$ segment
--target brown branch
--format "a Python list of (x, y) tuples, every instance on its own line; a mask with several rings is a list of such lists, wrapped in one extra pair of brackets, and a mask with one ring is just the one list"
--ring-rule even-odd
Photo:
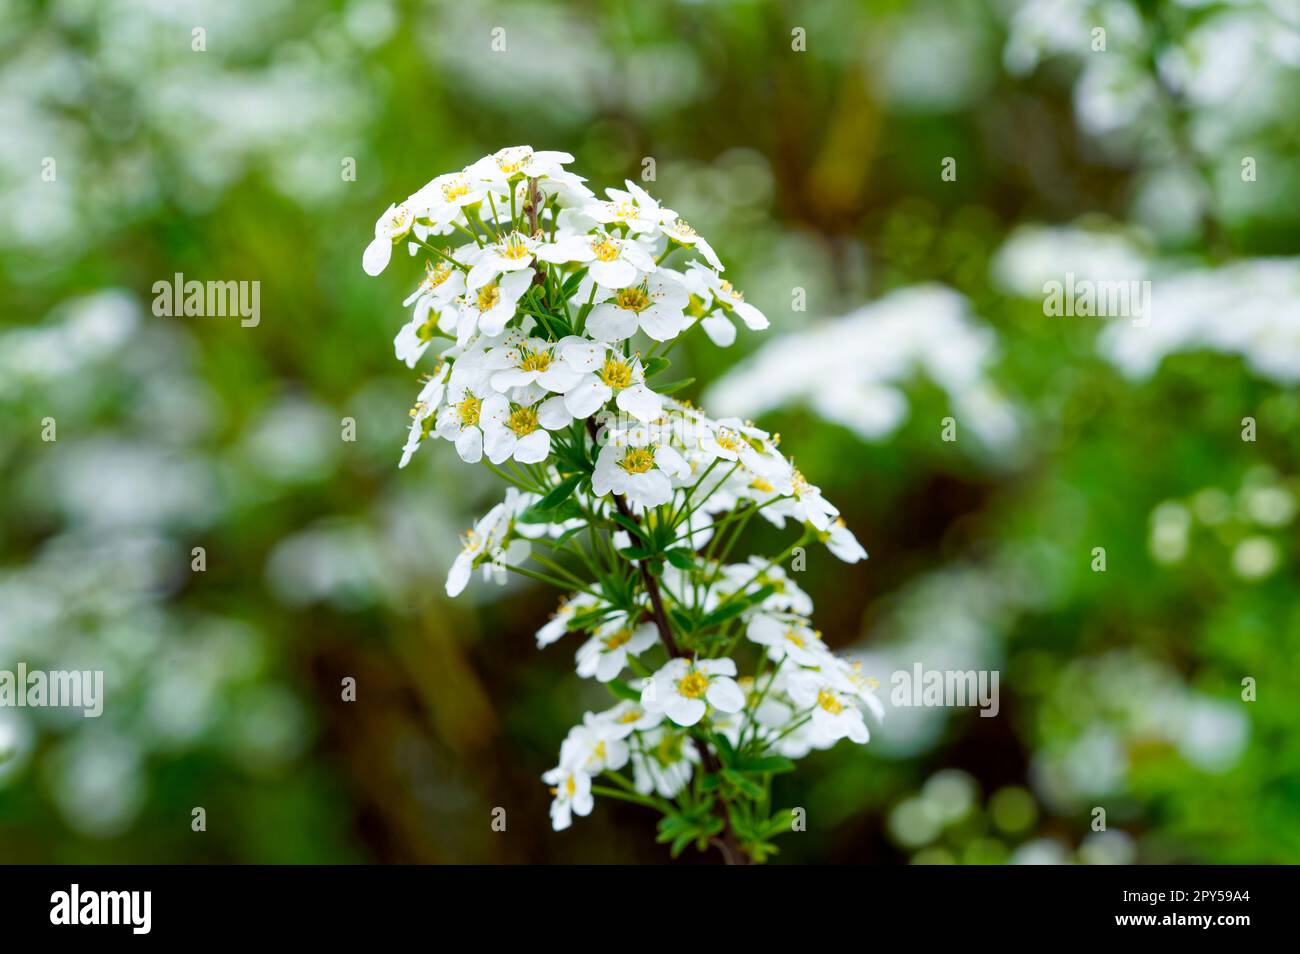
[[(670, 658), (682, 658), (686, 655), (673, 638), (670, 622), (666, 613), (657, 579), (643, 560), (635, 560), (653, 609), (652, 617), (664, 645)], [(727, 864), (751, 864), (751, 859), (736, 839), (731, 823), (729, 810), (724, 799), (724, 817), (725, 829), (722, 839), (714, 838), (710, 841), (719, 847)], [(703, 768), (710, 773), (717, 774), (721, 772), (721, 765), (706, 743), (702, 743), (699, 747)], [(640, 523), (629, 507), (623, 495), (612, 493), (615, 506), (621, 515), (636, 524)], [(586, 426), (594, 444), (598, 444), (598, 429), (593, 419), (588, 416)]]

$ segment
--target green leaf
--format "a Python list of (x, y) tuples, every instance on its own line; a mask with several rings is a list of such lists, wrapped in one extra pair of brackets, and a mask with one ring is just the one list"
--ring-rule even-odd
[(620, 513), (614, 513), (611, 518), (621, 526), (643, 542), (648, 545), (651, 541), (640, 524)]
[(673, 548), (664, 552), (664, 555), (673, 566), (683, 570), (689, 570), (695, 567), (694, 553), (686, 548)]
[(642, 694), (620, 679), (615, 679), (605, 684), (615, 697), (635, 702), (639, 702)]
[(723, 775), (725, 779), (750, 798), (757, 800), (763, 798), (763, 788), (741, 772), (731, 769), (723, 769)]
[(691, 386), (695, 382), (696, 378), (692, 377), (683, 379), (661, 386), (655, 386), (654, 391), (661, 395), (670, 395)]
[(745, 612), (749, 605), (748, 601), (740, 599), (733, 599), (724, 603), (706, 615), (700, 620), (698, 628), (703, 629), (712, 627), (727, 622)]
[(619, 554), (633, 560), (645, 560), (654, 558), (657, 555), (652, 551), (644, 548), (636, 547), (627, 547), (619, 550)]
[(766, 756), (762, 757), (743, 760), (736, 765), (737, 769), (746, 772), (759, 774), (764, 773), (779, 774), (794, 771), (796, 766), (792, 760), (779, 756)]
[(667, 357), (661, 356), (656, 356), (647, 360), (643, 366), (644, 376), (648, 379), (659, 373), (669, 367), (671, 363)]
[(533, 506), (539, 510), (552, 510), (571, 496), (581, 482), (584, 475), (580, 474), (573, 474), (562, 481)]

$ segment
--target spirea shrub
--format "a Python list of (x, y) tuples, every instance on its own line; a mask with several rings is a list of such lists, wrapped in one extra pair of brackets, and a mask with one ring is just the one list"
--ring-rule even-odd
[[(396, 356), (410, 367), (426, 364), (401, 466), (428, 440), (443, 439), (469, 464), (482, 464), (507, 484), (504, 497), (467, 532), (445, 583), (449, 597), (463, 592), (476, 571), (499, 580), (512, 571), (566, 593), (536, 638), (542, 649), (574, 635), (577, 675), (608, 686), (615, 704), (603, 712), (587, 712), (561, 743), (558, 764), (541, 777), (554, 794), (550, 816), (557, 831), (593, 810), (595, 795), (630, 801), (662, 813), (658, 831), (675, 856), (688, 845), (718, 844), (728, 860), (763, 860), (776, 850), (772, 838), (797, 826), (799, 812), (771, 804), (771, 778), (794, 768), (793, 760), (843, 739), (867, 743), (866, 711), (881, 716), (872, 681), (830, 652), (810, 620), (813, 605), (783, 566), (813, 541), (849, 563), (867, 556), (836, 510), (778, 448), (778, 437), (736, 418), (715, 419), (676, 395), (692, 382), (671, 379), (669, 352), (698, 327), (715, 345), (730, 346), (740, 325), (757, 332), (769, 323), (725, 278), (718, 254), (683, 219), (631, 182), (599, 199), (568, 166), (572, 155), (511, 147), (437, 178), (383, 213), (362, 259), (367, 274), (380, 274), (400, 246), (427, 258), (425, 275), (404, 303), (413, 313), (395, 338)], [(799, 531), (788, 549), (774, 557), (738, 556), (734, 548), (754, 516)]]

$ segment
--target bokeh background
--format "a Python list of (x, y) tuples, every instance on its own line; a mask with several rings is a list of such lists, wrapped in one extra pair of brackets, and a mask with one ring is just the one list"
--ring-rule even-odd
[[(777, 801), (807, 808), (808, 832), (783, 837), (778, 862), (1300, 862), (1300, 393), (1300, 6), (1295, 2), (1026, 0), (419, 2), (404, 0), (0, 0), (0, 667), (105, 669), (108, 707), (97, 721), (50, 710), (0, 709), (0, 860), (8, 862), (663, 862), (648, 813), (608, 803), (564, 834), (550, 832), (542, 773), (584, 708), (608, 705), (603, 689), (572, 675), (571, 643), (537, 652), (532, 637), (556, 597), (530, 585), (476, 587), (454, 604), (441, 593), (458, 534), (502, 489), (433, 444), (397, 470), (416, 380), (391, 354), (418, 262), (366, 279), (359, 262), (377, 213), (433, 177), (507, 144), (569, 150), (595, 186), (617, 185), (656, 160), (651, 191), (707, 235), (773, 328), (719, 351), (698, 334), (674, 353), (710, 412), (745, 414), (778, 432), (872, 554), (855, 567), (813, 553), (803, 578), (828, 643), (860, 656), (886, 687), (895, 668), (999, 669), (1002, 711), (892, 708), (869, 745), (818, 753), (779, 781)], [(1044, 316), (1043, 282), (1076, 278), (1153, 281), (1152, 323)], [(193, 279), (261, 281), (261, 320), (154, 317), (151, 286), (178, 271)], [(752, 549), (776, 553), (776, 536), (754, 528)], [(489, 830), (494, 806), (508, 809), (507, 832)], [(192, 807), (207, 809), (207, 832), (191, 832)], [(340, 700), (346, 676), (358, 680), (357, 702)], [(43, 418), (57, 420), (57, 442), (41, 440)], [(951, 415), (959, 440), (939, 439)]]

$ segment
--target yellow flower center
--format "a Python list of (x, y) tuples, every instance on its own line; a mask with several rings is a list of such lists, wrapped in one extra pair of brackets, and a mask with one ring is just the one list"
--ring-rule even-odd
[(704, 696), (709, 685), (709, 679), (705, 674), (697, 670), (693, 670), (677, 682), (677, 690), (682, 696), (692, 699), (698, 699)]
[(768, 481), (761, 477), (757, 477), (749, 484), (750, 488), (763, 493), (769, 493), (774, 492), (774, 486)]
[(521, 150), (496, 157), (495, 161), (501, 171), (508, 175), (512, 175), (520, 171), (524, 165), (528, 162), (532, 155), (531, 150)]
[(405, 231), (409, 226), (412, 218), (412, 214), (409, 208), (404, 204), (396, 207), (389, 220), (390, 227), (396, 231)]
[(420, 286), (426, 291), (433, 291), (450, 277), (453, 269), (449, 263), (441, 262), (436, 266), (426, 261), (426, 275)]
[(679, 235), (685, 238), (692, 238), (697, 236), (697, 231), (684, 220), (679, 218), (674, 225), (674, 231)]
[(794, 629), (792, 628), (786, 630), (785, 639), (796, 646), (803, 648), (806, 644), (804, 637)]
[(718, 431), (715, 440), (718, 445), (725, 450), (734, 452), (738, 450), (742, 443), (733, 431), (724, 428)]
[(632, 636), (632, 631), (626, 628), (622, 628), (617, 631), (603, 638), (602, 641), (607, 651), (612, 651), (628, 643)]
[(508, 417), (506, 424), (518, 437), (524, 437), (538, 429), (539, 425), (536, 411), (530, 407), (517, 407)]
[(845, 706), (834, 693), (827, 689), (823, 689), (819, 691), (817, 698), (817, 705), (833, 715), (838, 715), (844, 710)]
[(641, 709), (632, 708), (627, 711), (616, 720), (621, 724), (631, 724), (636, 722), (644, 715)]
[(568, 776), (565, 787), (567, 795), (571, 797), (576, 794), (576, 784), (574, 776), (572, 774)]
[(620, 251), (619, 246), (605, 238), (600, 238), (593, 241), (591, 245), (593, 251), (599, 261), (606, 262), (612, 262), (619, 258)]
[(607, 386), (616, 389), (623, 389), (631, 386), (632, 370), (629, 364), (615, 357), (609, 357), (598, 375)]
[(682, 757), (682, 737), (675, 735), (665, 735), (658, 743), (653, 751), (655, 759), (663, 766), (671, 765), (679, 761)]
[(620, 465), (627, 473), (638, 474), (647, 472), (655, 463), (653, 448), (633, 447), (626, 451)]
[(471, 529), (461, 535), (462, 544), (464, 551), (471, 551), (477, 549), (479, 545), (479, 536), (475, 530)]
[(467, 394), (465, 398), (456, 406), (458, 417), (462, 427), (477, 425), (479, 421), (481, 406), (481, 400), (473, 394)]
[(500, 292), (499, 287), (495, 284), (484, 285), (478, 292), (477, 299), (477, 305), (480, 312), (485, 312), (490, 310), (496, 306), (500, 300)]
[(526, 348), (521, 348), (518, 366), (519, 370), (528, 371), (545, 372), (551, 366), (552, 356), (550, 352), (543, 350), (534, 351)]
[(434, 335), (439, 316), (436, 312), (430, 310), (426, 319), (416, 330), (416, 335), (419, 340), (424, 341), (430, 340)]
[(722, 280), (720, 284), (720, 288), (724, 292), (735, 302), (743, 302), (744, 298), (742, 293), (734, 288), (728, 280)]
[(592, 754), (589, 760), (593, 762), (604, 760), (607, 752), (605, 740), (600, 740), (593, 748)]
[(449, 203), (463, 197), (468, 194), (470, 190), (468, 182), (464, 178), (451, 183), (445, 183), (441, 189), (444, 200)]
[(503, 246), (500, 253), (503, 257), (512, 260), (521, 260), (529, 257), (531, 253), (522, 235), (515, 231), (509, 238)]
[(617, 307), (639, 313), (649, 307), (650, 299), (646, 290), (639, 287), (621, 289), (617, 294), (615, 300)]

